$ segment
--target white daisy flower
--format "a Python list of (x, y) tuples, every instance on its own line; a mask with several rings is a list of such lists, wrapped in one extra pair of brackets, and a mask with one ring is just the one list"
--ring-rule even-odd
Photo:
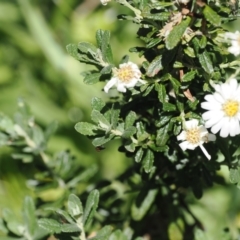
[(105, 85), (104, 90), (107, 94), (109, 90), (109, 89), (116, 85), (119, 92), (126, 92), (126, 88), (130, 88), (135, 86), (138, 82), (144, 83), (146, 82), (140, 79), (141, 75), (141, 73), (137, 65), (131, 62), (129, 62), (127, 63), (120, 64), (119, 68), (117, 69), (118, 68), (113, 69), (113, 76), (107, 84)]
[(206, 102), (201, 103), (201, 108), (208, 110), (207, 112), (203, 113), (202, 117), (205, 121), (205, 128), (211, 128), (211, 132), (215, 134), (220, 131), (220, 136), (225, 138), (229, 135), (234, 136), (240, 133), (240, 86), (236, 79), (230, 79), (228, 82), (214, 85), (215, 93), (207, 95), (205, 97)]
[(108, 5), (106, 4), (112, 0), (100, 0), (103, 6), (104, 5)]
[(225, 34), (225, 37), (231, 41), (231, 45), (228, 49), (228, 51), (236, 56), (240, 54), (240, 32), (238, 31), (234, 32), (236, 33), (231, 33), (229, 32)]
[(211, 134), (209, 134), (205, 127), (202, 125), (198, 126), (199, 122), (198, 120), (194, 119), (190, 120), (185, 122), (185, 130), (182, 131), (177, 137), (177, 139), (183, 141), (179, 145), (182, 149), (184, 151), (188, 149), (193, 150), (197, 147), (199, 146), (205, 155), (210, 161), (211, 157), (206, 150), (203, 145), (203, 143), (205, 143), (209, 141), (215, 141), (216, 137), (215, 135)]

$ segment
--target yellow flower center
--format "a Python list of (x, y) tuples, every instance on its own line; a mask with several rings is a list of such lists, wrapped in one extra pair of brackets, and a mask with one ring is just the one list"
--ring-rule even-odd
[(222, 105), (223, 110), (228, 117), (232, 117), (236, 115), (239, 110), (239, 103), (236, 101), (232, 100), (228, 100), (225, 104)]
[(198, 128), (192, 128), (194, 129), (190, 129), (186, 131), (186, 140), (191, 143), (194, 144), (195, 144), (199, 143), (201, 138), (200, 137), (200, 132)]
[(116, 71), (116, 75), (120, 81), (124, 82), (125, 83), (129, 83), (134, 77), (134, 72), (131, 66), (124, 66), (122, 67)]

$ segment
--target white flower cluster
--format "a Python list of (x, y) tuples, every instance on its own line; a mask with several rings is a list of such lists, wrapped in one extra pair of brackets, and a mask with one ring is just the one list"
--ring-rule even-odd
[(193, 120), (186, 121), (185, 124), (185, 128), (181, 133), (181, 134), (177, 136), (177, 139), (183, 141), (179, 144), (183, 151), (184, 151), (188, 149), (193, 150), (197, 147), (199, 146), (205, 155), (210, 161), (211, 157), (206, 150), (203, 145), (203, 143), (207, 143), (209, 141), (215, 141), (216, 138), (215, 135), (211, 134), (209, 134), (205, 127), (202, 125), (199, 126), (199, 121), (195, 119), (191, 119)]
[[(184, 141), (179, 144), (183, 151), (184, 150), (189, 149), (194, 150), (198, 145), (209, 160), (211, 157), (203, 146), (203, 142), (214, 141), (216, 138), (214, 134), (220, 132), (220, 136), (224, 138), (230, 136), (232, 137), (240, 134), (240, 85), (236, 79), (232, 78), (225, 83), (215, 84), (213, 87), (215, 91), (213, 94), (209, 94), (205, 96), (206, 102), (201, 102), (201, 107), (207, 111), (203, 113), (202, 118), (205, 122), (205, 126), (198, 126), (198, 120), (194, 119), (185, 122), (185, 128), (182, 132), (176, 139)], [(211, 128), (211, 131), (213, 134), (209, 134), (206, 128)]]
[(131, 88), (133, 87), (139, 82), (143, 84), (146, 81), (141, 80), (141, 72), (136, 64), (132, 63), (133, 62), (130, 62), (121, 64), (120, 65), (118, 69), (117, 68), (113, 69), (113, 76), (107, 84), (105, 85), (104, 90), (107, 94), (109, 90), (109, 89), (116, 85), (118, 91), (121, 92), (126, 92), (126, 88)]

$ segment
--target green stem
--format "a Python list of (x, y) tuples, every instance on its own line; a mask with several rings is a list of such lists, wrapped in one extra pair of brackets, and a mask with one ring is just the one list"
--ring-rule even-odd
[(132, 10), (135, 14), (136, 15), (136, 19), (138, 22), (142, 22), (141, 21), (143, 17), (141, 16), (141, 12), (140, 10), (135, 8), (131, 5), (125, 0), (116, 0), (117, 2), (127, 7)]

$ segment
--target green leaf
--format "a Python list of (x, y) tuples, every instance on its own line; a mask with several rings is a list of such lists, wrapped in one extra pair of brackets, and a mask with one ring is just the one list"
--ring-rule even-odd
[(117, 230), (113, 232), (110, 237), (109, 240), (128, 240), (128, 239), (124, 233), (120, 230)]
[(139, 148), (135, 155), (135, 161), (139, 163), (142, 159), (144, 152), (142, 148)]
[(54, 121), (50, 123), (47, 127), (44, 133), (45, 139), (48, 140), (56, 131), (58, 127), (58, 122), (56, 121)]
[(69, 55), (70, 55), (74, 58), (79, 61), (81, 60), (81, 56), (78, 51), (78, 46), (75, 44), (70, 44), (66, 46), (67, 51)]
[(221, 17), (211, 8), (207, 5), (205, 5), (203, 12), (203, 14), (208, 21), (215, 26), (220, 26), (221, 24)]
[(68, 182), (67, 185), (69, 187), (73, 187), (78, 183), (81, 181), (82, 182), (86, 182), (90, 180), (88, 179), (90, 179), (97, 173), (99, 169), (97, 165), (95, 164), (91, 166), (88, 166), (85, 170), (75, 177)]
[(181, 23), (174, 27), (173, 28), (172, 30), (166, 38), (166, 48), (168, 49), (172, 49), (177, 46), (177, 45), (180, 41), (185, 31), (189, 25), (191, 21), (191, 19), (190, 17), (186, 17), (186, 19), (182, 20)]
[(61, 227), (61, 231), (67, 233), (77, 232), (81, 232), (81, 229), (75, 224), (70, 224), (64, 223), (66, 224), (62, 224)]
[(126, 150), (133, 153), (135, 151), (136, 145), (135, 143), (131, 142), (129, 143), (128, 141), (124, 146)]
[(169, 124), (167, 124), (167, 125), (161, 128), (157, 131), (156, 143), (158, 146), (162, 146), (166, 145), (167, 142), (169, 138), (168, 132), (169, 126)]
[(207, 51), (202, 52), (204, 53), (199, 53), (198, 57), (199, 59), (199, 61), (204, 70), (209, 74), (213, 73), (214, 69), (213, 68), (212, 62), (209, 55)]
[(76, 195), (72, 194), (70, 194), (68, 200), (68, 211), (70, 215), (74, 218), (79, 218), (83, 213), (83, 209), (82, 204), (80, 200)]
[(162, 84), (157, 84), (156, 83), (155, 88), (158, 93), (158, 98), (160, 102), (164, 103), (166, 100), (166, 89), (164, 85)]
[(148, 149), (144, 157), (142, 165), (143, 165), (144, 170), (146, 173), (150, 173), (152, 169), (154, 160), (154, 156), (153, 152), (149, 149)]
[(95, 147), (104, 145), (104, 144), (108, 142), (112, 139), (113, 139), (114, 135), (110, 134), (112, 135), (106, 136), (104, 136), (96, 138), (92, 141), (92, 143)]
[(96, 125), (86, 122), (80, 122), (75, 125), (75, 130), (80, 133), (84, 135), (91, 136), (97, 135), (96, 134), (96, 132), (94, 131), (98, 130), (98, 127)]
[(94, 216), (95, 213), (98, 205), (99, 199), (99, 194), (98, 190), (93, 190), (89, 195), (87, 199), (86, 205), (84, 211), (83, 218), (83, 222), (84, 226), (87, 226), (91, 221)]
[[(150, 189), (152, 190), (148, 190), (147, 194), (146, 191), (142, 192), (136, 201), (132, 206), (131, 211), (132, 218), (136, 221), (140, 221), (146, 214), (147, 212), (151, 207), (157, 195), (158, 191), (158, 189)], [(141, 205), (139, 202), (137, 205), (137, 200), (140, 199), (142, 200)], [(141, 196), (144, 194), (146, 194), (145, 196)]]
[(99, 30), (96, 33), (96, 37), (98, 45), (101, 50), (103, 58), (104, 61), (110, 64), (114, 63), (113, 62), (113, 57), (111, 48), (110, 43), (110, 33), (109, 31)]
[(229, 178), (230, 182), (235, 183), (239, 182), (240, 180), (240, 174), (238, 169), (235, 169), (231, 168), (229, 174)]
[(91, 105), (92, 109), (94, 109), (98, 111), (101, 111), (105, 105), (105, 102), (100, 98), (94, 97), (93, 99), (92, 97)]
[(98, 123), (101, 128), (105, 130), (109, 130), (111, 128), (111, 124), (109, 122), (104, 116), (104, 115), (99, 112), (99, 111), (94, 109), (91, 114), (91, 117), (94, 122)]
[(166, 102), (164, 103), (163, 104), (163, 110), (167, 112), (175, 111), (176, 109), (176, 105)]
[(146, 75), (150, 77), (152, 77), (158, 74), (159, 71), (163, 69), (162, 62), (162, 55), (160, 55), (156, 57), (149, 65), (147, 69)]
[(137, 117), (136, 113), (132, 111), (130, 111), (126, 117), (125, 122), (125, 128), (127, 128), (131, 126), (133, 126), (134, 122), (136, 121)]
[(74, 221), (66, 211), (59, 209), (54, 209), (56, 210), (53, 209), (56, 213), (60, 215), (70, 223), (74, 223)]
[(99, 82), (100, 76), (101, 78), (101, 73), (89, 73), (91, 74), (86, 74), (83, 80), (84, 83), (90, 85), (94, 84), (98, 82)]
[(203, 35), (202, 37), (201, 35), (201, 38), (199, 42), (199, 46), (202, 50), (203, 49), (206, 47), (207, 43), (207, 37)]
[(176, 93), (178, 93), (179, 87), (180, 89), (181, 84), (178, 80), (172, 77), (171, 76), (170, 80), (172, 84), (173, 88)]
[(61, 224), (55, 220), (52, 219), (42, 218), (38, 220), (38, 223), (39, 227), (40, 227), (46, 230), (51, 233), (60, 233), (61, 231)]
[(78, 46), (79, 51), (86, 54), (89, 53), (91, 53), (93, 56), (93, 53), (97, 52), (97, 47), (90, 43), (86, 42), (79, 42), (77, 48)]
[(181, 80), (183, 82), (188, 82), (194, 79), (195, 75), (196, 75), (196, 71), (195, 70), (191, 70), (190, 72), (185, 73)]
[(37, 221), (35, 215), (35, 206), (32, 198), (28, 196), (26, 197), (25, 197), (23, 205), (23, 217), (26, 228), (29, 236), (34, 236), (34, 233), (37, 227)]
[(109, 239), (110, 236), (112, 232), (113, 227), (111, 226), (104, 226), (97, 234), (97, 236), (93, 238), (90, 239), (93, 240), (105, 240)]
[(120, 109), (116, 109), (112, 108), (111, 111), (111, 125), (114, 130), (117, 126), (117, 125), (119, 118), (120, 113)]
[(133, 126), (129, 127), (128, 128), (124, 130), (123, 134), (120, 136), (123, 138), (129, 138), (136, 133), (136, 128)]

